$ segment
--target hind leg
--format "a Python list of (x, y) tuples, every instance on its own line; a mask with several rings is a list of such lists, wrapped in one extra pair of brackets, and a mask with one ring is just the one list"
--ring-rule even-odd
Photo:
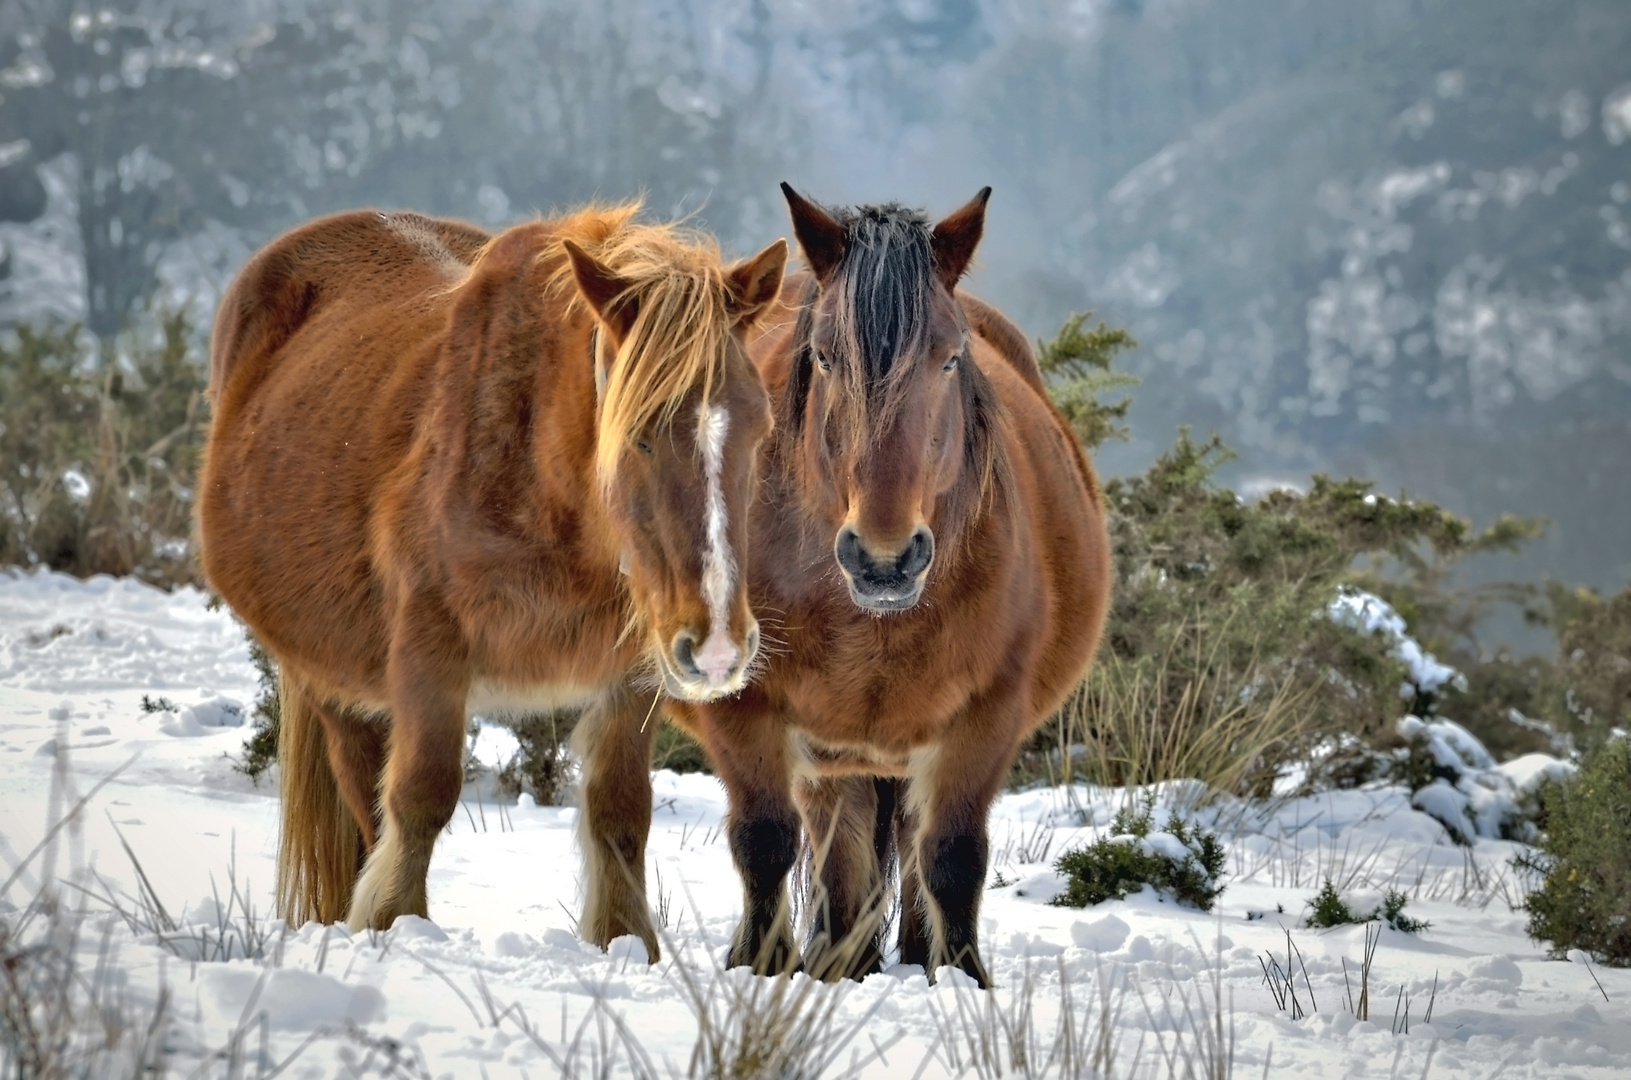
[(885, 911), (884, 881), (877, 842), (878, 790), (870, 776), (802, 779), (796, 787), (797, 799), (810, 841), (814, 865), (808, 894), (812, 910), (810, 933), (804, 955), (804, 969), (816, 977), (831, 980), (846, 977), (859, 979), (882, 968), (879, 940)]
[(363, 855), (372, 850), (378, 838), (380, 824), (379, 787), (386, 760), (388, 720), (367, 718), (346, 712), (331, 704), (315, 704), (311, 705), (319, 717), (325, 731), (329, 764), (343, 802), (358, 826), (363, 842)]
[(931, 937), (917, 854), (918, 817), (912, 808), (910, 781), (897, 780), (894, 793), (893, 822), (900, 866), (900, 919), (898, 941), (900, 963), (920, 966), (929, 973)]
[(388, 674), (392, 713), (381, 798), (383, 825), (358, 881), (347, 920), (354, 931), (366, 928), (387, 929), (400, 914), (427, 917), (426, 878), (435, 840), (454, 815), (462, 788), (467, 690), (463, 643), (451, 618), (437, 604), (423, 601), (406, 605), (397, 621), (399, 630), (392, 645)]
[(650, 715), (651, 698), (619, 685), (583, 712), (572, 737), (582, 762), (581, 807), (579, 817), (579, 841), (585, 867), (585, 901), (578, 932), (585, 940), (604, 948), (616, 937), (633, 934), (643, 940), (652, 963), (660, 959), (660, 948), (648, 905), (645, 884), (645, 850), (654, 808), (650, 772), (653, 743), (661, 717)]

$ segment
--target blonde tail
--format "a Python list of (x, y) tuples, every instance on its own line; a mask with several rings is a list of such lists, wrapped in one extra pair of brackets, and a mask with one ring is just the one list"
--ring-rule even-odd
[(279, 689), (281, 710), (278, 749), (281, 778), (282, 814), (277, 880), (277, 911), (290, 927), (314, 920), (327, 924), (344, 920), (358, 872), (363, 840), (359, 826), (342, 800), (330, 762), (324, 725), (311, 701), (310, 692), (297, 677), (280, 668)]

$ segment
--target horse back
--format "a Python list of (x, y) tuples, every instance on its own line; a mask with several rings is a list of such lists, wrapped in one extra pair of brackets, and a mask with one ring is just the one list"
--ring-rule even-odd
[(237, 371), (270, 358), (321, 309), (343, 297), (364, 302), (394, 295), (419, 283), (456, 281), (490, 240), (489, 233), (466, 223), (434, 219), (413, 213), (361, 210), (323, 217), (287, 232), (256, 254), (242, 269), (220, 301), (212, 333), (209, 390), (217, 400)]

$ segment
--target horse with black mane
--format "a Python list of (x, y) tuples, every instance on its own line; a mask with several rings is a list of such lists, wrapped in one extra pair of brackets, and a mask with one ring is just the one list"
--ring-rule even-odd
[(881, 967), (892, 858), (900, 860), (899, 959), (933, 970), (949, 963), (990, 985), (978, 948), (978, 912), (988, 864), (987, 814), (1022, 743), (1080, 682), (1097, 647), (1110, 594), (1110, 555), (1100, 491), (1080, 445), (1048, 398), (1029, 342), (999, 311), (956, 292), (981, 237), (989, 189), (938, 223), (896, 204), (828, 211), (783, 186), (809, 273), (789, 278), (748, 345), (774, 403), (775, 425), (765, 453), (763, 489), (751, 517), (752, 602), (776, 640), (754, 680), (734, 696), (668, 705), (671, 715), (703, 741), (729, 794), (729, 846), (743, 881), (745, 910), (730, 952), (731, 963), (771, 973), (798, 963), (786, 884), (806, 828), (813, 859), (804, 909), (811, 914), (801, 964), (822, 978), (859, 977)]

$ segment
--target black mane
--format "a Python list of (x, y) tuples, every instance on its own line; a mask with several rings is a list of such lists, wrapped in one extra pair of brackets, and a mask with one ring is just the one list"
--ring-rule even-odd
[[(880, 407), (891, 395), (895, 358), (919, 348), (928, 326), (929, 300), (937, 283), (933, 267), (932, 224), (925, 212), (890, 203), (826, 210), (844, 228), (845, 252), (826, 289), (838, 293), (836, 334), (838, 347), (835, 361), (851, 368), (838, 373)], [(788, 422), (800, 429), (811, 379), (814, 283), (806, 292), (795, 329), (795, 363), (788, 387)]]

